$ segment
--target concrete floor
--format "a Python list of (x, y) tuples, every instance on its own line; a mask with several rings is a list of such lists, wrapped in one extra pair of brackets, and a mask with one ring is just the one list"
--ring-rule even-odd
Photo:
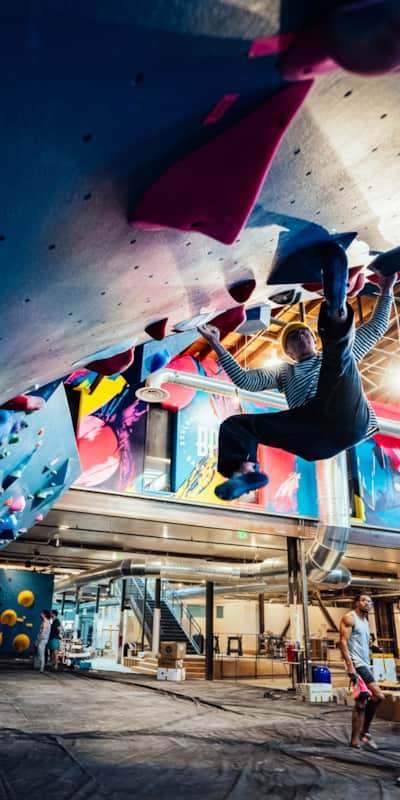
[(170, 685), (126, 674), (37, 673), (26, 669), (2, 669), (0, 673), (0, 800), (93, 800), (107, 796), (110, 800), (150, 799), (175, 800), (243, 800), (266, 797), (270, 800), (349, 800), (358, 797), (368, 800), (387, 800), (400, 797), (400, 789), (393, 784), (400, 771), (399, 736), (383, 721), (375, 722), (374, 731), (380, 746), (378, 754), (349, 749), (350, 710), (340, 706), (309, 706), (278, 690), (269, 698), (264, 697), (265, 688), (227, 681), (210, 683), (201, 681)]

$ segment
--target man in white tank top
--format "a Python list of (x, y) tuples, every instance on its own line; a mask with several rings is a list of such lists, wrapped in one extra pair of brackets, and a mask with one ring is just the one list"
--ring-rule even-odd
[(366, 746), (376, 751), (377, 747), (369, 732), (371, 723), (375, 715), (378, 704), (384, 699), (384, 695), (375, 680), (370, 668), (370, 659), (369, 644), (370, 630), (368, 622), (368, 614), (372, 606), (372, 600), (366, 593), (360, 593), (354, 601), (354, 610), (346, 613), (343, 617), (340, 624), (340, 638), (339, 645), (351, 682), (356, 685), (359, 676), (363, 679), (371, 694), (367, 697), (361, 693), (355, 701), (352, 716), (352, 725), (351, 746), (357, 748)]

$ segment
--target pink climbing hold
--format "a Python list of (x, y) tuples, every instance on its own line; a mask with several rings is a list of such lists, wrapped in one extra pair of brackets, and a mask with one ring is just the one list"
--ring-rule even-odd
[(253, 40), (248, 55), (249, 58), (263, 57), (275, 54), (287, 49), (293, 42), (296, 37), (296, 33), (279, 34), (267, 37), (264, 37)]
[(238, 94), (229, 94), (224, 96), (220, 99), (216, 105), (204, 120), (203, 125), (215, 124), (217, 122), (221, 119), (233, 104), (239, 96)]
[(228, 288), (229, 293), (234, 300), (239, 303), (245, 303), (250, 297), (254, 290), (256, 286), (256, 281), (253, 279), (248, 279), (237, 282)]
[(25, 497), (21, 495), (14, 500), (10, 506), (10, 512), (14, 513), (18, 513), (23, 511), (25, 509), (26, 503)]
[(222, 336), (224, 336), (232, 332), (244, 322), (246, 318), (246, 314), (244, 305), (240, 305), (232, 308), (220, 314), (210, 321), (209, 324), (218, 328)]
[(152, 338), (158, 341), (160, 341), (165, 338), (168, 320), (168, 318), (164, 318), (155, 322), (151, 323), (145, 327), (145, 332)]
[(266, 99), (261, 105), (207, 143), (185, 156), (174, 164), (149, 187), (135, 208), (130, 222), (133, 226), (156, 230), (166, 228), (200, 232), (227, 244), (232, 244), (244, 226), (256, 200), (282, 138), (291, 122), (304, 101), (312, 85), (312, 81), (306, 81), (281, 89)]
[(280, 73), (285, 80), (292, 81), (309, 80), (318, 76), (338, 69), (338, 65), (332, 58), (329, 51), (327, 24), (325, 20), (319, 24), (298, 34), (291, 46), (282, 56), (279, 63)]
[(38, 396), (24, 395), (19, 395), (1, 405), (1, 409), (2, 408), (9, 410), (30, 412), (41, 409), (45, 405), (45, 401), (42, 397)]
[(106, 358), (93, 361), (85, 365), (85, 368), (104, 376), (110, 376), (122, 373), (132, 365), (134, 358), (134, 347), (130, 347), (129, 349), (121, 353)]
[(43, 521), (44, 517), (43, 514), (39, 513), (35, 516), (35, 521), (38, 522), (39, 522)]

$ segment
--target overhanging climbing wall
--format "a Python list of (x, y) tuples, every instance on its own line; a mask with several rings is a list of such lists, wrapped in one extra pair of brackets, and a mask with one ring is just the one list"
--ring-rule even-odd
[[(398, 209), (400, 201), (400, 158), (398, 137), (399, 73), (361, 76), (340, 68), (349, 66), (336, 40), (327, 47), (325, 30), (305, 49), (300, 30), (313, 30), (319, 5), (311, 0), (200, 0), (178, 0), (158, 3), (97, 0), (46, 0), (40, 3), (6, 1), (2, 6), (0, 62), (3, 80), (0, 162), (1, 369), (0, 401), (73, 372), (76, 366), (147, 340), (145, 330), (171, 333), (174, 325), (203, 313), (217, 313), (233, 305), (230, 287), (240, 281), (256, 282), (251, 303), (262, 303), (280, 287), (265, 287), (279, 240), (301, 245), (333, 232), (354, 231), (372, 249), (388, 249), (398, 244)], [(153, 222), (142, 210), (153, 186), (190, 157), (196, 160), (198, 185), (191, 181), (192, 197), (180, 195), (181, 184), (169, 181), (162, 211), (179, 211), (179, 201), (196, 213), (188, 230), (149, 230)], [(241, 213), (225, 238), (209, 221), (226, 225), (224, 195), (242, 204)], [(273, 107), (274, 135), (267, 152), (261, 152), (271, 134), (263, 109)], [(280, 66), (280, 54), (291, 45), (295, 59)], [(217, 156), (207, 161), (207, 147), (218, 148)], [(257, 162), (257, 173), (248, 174), (249, 161)], [(312, 89), (302, 79), (317, 76)], [(298, 73), (288, 81), (288, 65)], [(216, 170), (227, 155), (225, 172)], [(175, 221), (158, 219), (159, 226)], [(315, 43), (325, 46), (317, 53)]]

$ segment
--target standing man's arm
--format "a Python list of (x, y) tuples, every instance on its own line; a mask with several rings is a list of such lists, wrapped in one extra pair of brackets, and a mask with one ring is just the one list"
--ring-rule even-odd
[(393, 299), (393, 288), (396, 282), (397, 274), (389, 276), (379, 276), (380, 296), (378, 299), (374, 310), (369, 320), (356, 330), (353, 350), (356, 361), (362, 360), (369, 351), (382, 337), (385, 333), (388, 327)]
[(271, 369), (243, 369), (228, 351), (224, 348), (220, 342), (220, 331), (214, 326), (206, 324), (198, 327), (198, 330), (214, 350), (218, 357), (219, 362), (234, 384), (247, 391), (259, 391), (278, 388), (280, 390), (280, 383), (279, 379), (281, 368), (279, 367)]
[(352, 612), (349, 612), (343, 616), (340, 625), (340, 631), (339, 648), (346, 665), (347, 671), (350, 678), (356, 678), (356, 671), (351, 659), (350, 653), (348, 647), (348, 643), (354, 626), (354, 622)]

